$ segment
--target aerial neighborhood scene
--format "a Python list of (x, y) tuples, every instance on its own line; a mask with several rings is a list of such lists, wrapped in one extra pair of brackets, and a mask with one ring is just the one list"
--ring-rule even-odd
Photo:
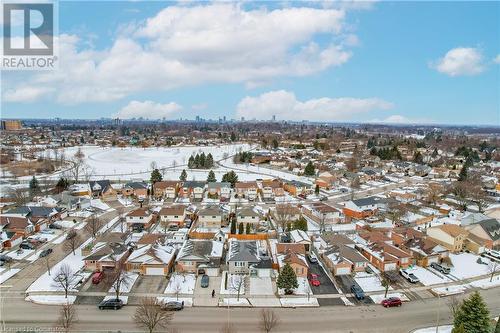
[(279, 2), (47, 1), (17, 2), (2, 1), (3, 33), (0, 152), (0, 332), (285, 332), (500, 333), (500, 2), (387, 2), (363, 1)]

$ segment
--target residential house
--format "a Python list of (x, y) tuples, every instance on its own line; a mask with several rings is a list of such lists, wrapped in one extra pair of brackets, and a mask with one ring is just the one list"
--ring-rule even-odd
[(257, 198), (258, 188), (257, 183), (254, 181), (250, 181), (248, 182), (237, 182), (235, 185), (235, 189), (236, 195), (240, 198), (246, 198), (249, 200), (254, 200)]
[(468, 231), (461, 227), (456, 225), (448, 224), (429, 228), (426, 230), (427, 236), (450, 251), (456, 253), (462, 251), (464, 248), (464, 243), (469, 233)]
[(296, 243), (276, 243), (276, 260), (280, 271), (287, 262), (292, 268), (298, 277), (307, 278), (309, 266), (306, 259), (306, 250), (304, 244)]
[(230, 239), (227, 257), (228, 271), (232, 274), (248, 274), (250, 271), (250, 267), (259, 263), (260, 261), (258, 250), (258, 241), (242, 241), (234, 239)]
[[(261, 214), (255, 211), (254, 207), (248, 206), (247, 206), (238, 210), (237, 215), (237, 224), (243, 223), (245, 232), (249, 227), (252, 232), (256, 232), (259, 228), (259, 224), (261, 220)], [(250, 224), (250, 227), (246, 226)]]
[(344, 216), (351, 218), (360, 219), (366, 218), (372, 216), (377, 213), (380, 207), (385, 205), (386, 200), (383, 198), (372, 196), (369, 197), (351, 200), (346, 203), (343, 209)]
[[(115, 268), (118, 263), (124, 263), (132, 251), (128, 247), (127, 245), (121, 242), (112, 241), (108, 242), (102, 242), (98, 241), (94, 247), (90, 250), (90, 254), (86, 255), (83, 259), (85, 268), (86, 270), (95, 271), (102, 271), (111, 270)], [(117, 239), (121, 237), (121, 235), (117, 235)]]
[(148, 185), (144, 182), (130, 182), (126, 184), (125, 185), (122, 190), (122, 195), (127, 196), (132, 196), (138, 199), (142, 199), (143, 200), (147, 197), (148, 193)]
[(294, 230), (290, 231), (290, 238), (292, 243), (294, 243), (303, 244), (307, 253), (308, 251), (309, 253), (312, 242), (310, 238), (305, 231), (296, 229), (297, 230)]
[(184, 224), (185, 219), (187, 215), (186, 211), (186, 207), (183, 205), (171, 205), (173, 206), (162, 207), (158, 214), (161, 222), (162, 226), (166, 228), (172, 225), (176, 225), (182, 227)]
[(125, 262), (128, 271), (136, 272), (142, 275), (156, 275), (167, 276), (173, 269), (176, 250), (175, 248), (169, 245), (163, 245), (155, 243), (156, 244), (140, 244), (128, 257)]
[(179, 187), (179, 182), (175, 181), (159, 181), (161, 182), (156, 182), (153, 187), (153, 191), (155, 199), (163, 199), (172, 200), (176, 198), (178, 189)]
[(496, 249), (500, 249), (500, 222), (496, 219), (492, 218), (488, 218), (477, 223), (469, 225), (466, 228), (470, 233), (488, 241), (488, 248)]
[(126, 222), (129, 228), (137, 228), (146, 229), (150, 227), (154, 222), (154, 216), (150, 210), (146, 207), (143, 207), (132, 210), (126, 216)]
[(219, 276), (221, 260), (223, 253), (223, 244), (224, 243), (212, 240), (187, 239), (183, 244), (176, 258), (176, 271), (181, 272), (200, 274), (206, 274), (210, 276)]
[(320, 173), (319, 174), (315, 181), (315, 184), (321, 188), (328, 189), (332, 188), (336, 183), (337, 181), (337, 177), (333, 175), (329, 172), (325, 171)]
[(197, 201), (202, 201), (206, 183), (207, 182), (199, 181), (186, 181), (182, 183), (182, 187), (179, 192), (179, 196)]
[(231, 195), (231, 183), (227, 182), (209, 182), (207, 186), (208, 188), (208, 197), (211, 198), (217, 198), (221, 200), (222, 201), (226, 201), (230, 199)]
[[(25, 217), (9, 216), (2, 215), (0, 218), (0, 222), (1, 230), (5, 232), (13, 233), (22, 237), (28, 236), (35, 232), (35, 226), (33, 222), (29, 218)], [(9, 240), (13, 237), (8, 237)], [(9, 235), (4, 235), (7, 236)]]
[(329, 267), (334, 275), (349, 275), (353, 272), (357, 272), (364, 271), (368, 265), (368, 260), (355, 249), (354, 245), (340, 244), (335, 244), (328, 248), (322, 255), (325, 261), (326, 266)]
[(268, 200), (272, 200), (276, 197), (279, 197), (284, 195), (284, 191), (282, 183), (278, 180), (263, 180), (261, 186), (262, 184), (261, 195), (262, 193), (262, 198), (264, 201)]
[(317, 223), (325, 225), (325, 226), (333, 224), (341, 223), (343, 218), (343, 214), (340, 210), (325, 203), (321, 202), (315, 202), (303, 205), (302, 212), (308, 217)]
[(222, 225), (223, 213), (221, 209), (217, 206), (209, 206), (199, 210), (197, 214), (198, 216), (198, 227), (205, 228), (212, 230), (219, 230)]
[(285, 191), (294, 196), (304, 196), (313, 192), (313, 188), (311, 184), (293, 180), (291, 181), (286, 181), (283, 183), (283, 187)]
[(116, 199), (116, 190), (111, 186), (111, 182), (108, 180), (99, 180), (95, 181), (89, 181), (88, 186), (89, 186), (89, 190), (92, 198), (101, 198), (104, 200), (109, 200)]

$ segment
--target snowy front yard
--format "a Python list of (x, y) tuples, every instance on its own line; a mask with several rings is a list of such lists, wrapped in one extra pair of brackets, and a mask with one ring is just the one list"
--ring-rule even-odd
[[(225, 270), (222, 275), (220, 290), (220, 295), (237, 295), (239, 290), (239, 295), (245, 294), (245, 278), (243, 275), (235, 274), (230, 274)], [(227, 283), (225, 282), (227, 277)]]
[[(308, 295), (308, 294), (312, 295), (312, 292), (309, 285), (307, 278), (298, 277), (297, 279), (299, 287), (294, 290), (294, 295)], [(278, 289), (279, 293), (279, 295), (285, 295), (285, 291), (282, 289)]]
[(6, 281), (13, 276), (18, 273), (21, 269), (10, 269), (1, 268), (0, 271), (0, 284), (4, 283)]
[(489, 269), (487, 264), (481, 264), (477, 263), (478, 258), (487, 263), (490, 260), (471, 253), (462, 253), (460, 254), (450, 254), (449, 256), (452, 262), (453, 266), (451, 270), (450, 274), (460, 279), (465, 279), (483, 275), (489, 274)]
[(407, 271), (414, 274), (420, 281), (423, 285), (427, 286), (444, 283), (450, 282), (452, 281), (442, 274), (432, 272), (425, 268), (418, 266), (413, 266), (412, 268), (408, 268)]
[(193, 294), (195, 286), (196, 280), (196, 276), (193, 274), (187, 274), (181, 275), (183, 274), (174, 273), (170, 279), (168, 284), (164, 292), (166, 294)]
[[(359, 286), (365, 292), (383, 291), (386, 289), (382, 286), (380, 278), (377, 275), (373, 274), (369, 274), (364, 272), (358, 272), (355, 277), (354, 279)], [(389, 290), (392, 290), (392, 287), (389, 287)]]

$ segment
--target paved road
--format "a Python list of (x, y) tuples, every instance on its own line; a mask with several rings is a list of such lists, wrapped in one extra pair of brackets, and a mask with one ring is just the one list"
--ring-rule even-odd
[[(451, 321), (446, 299), (433, 299), (414, 301), (397, 308), (386, 309), (378, 305), (350, 307), (333, 307), (290, 309), (278, 308), (274, 310), (280, 318), (281, 324), (276, 332), (330, 332), (375, 333), (379, 332), (390, 333), (405, 333), (417, 327), (431, 326), (435, 324), (438, 308), (440, 312), (441, 324), (447, 323)], [(237, 327), (237, 332), (258, 332), (259, 309), (193, 308), (187, 308), (181, 312), (175, 313), (172, 325), (179, 332), (218, 332), (223, 324), (228, 320)], [(78, 316), (79, 320), (75, 327), (74, 332), (96, 332), (113, 331), (130, 332), (139, 331), (132, 321), (131, 317), (135, 310), (135, 306), (127, 306), (118, 311), (100, 311), (93, 305), (77, 305)], [(57, 307), (37, 305), (23, 301), (22, 297), (7, 293), (3, 295), (7, 306), (2, 314), (2, 319), (8, 329), (24, 327), (53, 327), (57, 317)], [(500, 313), (500, 288), (481, 292), (489, 306), (491, 313), (496, 316)]]

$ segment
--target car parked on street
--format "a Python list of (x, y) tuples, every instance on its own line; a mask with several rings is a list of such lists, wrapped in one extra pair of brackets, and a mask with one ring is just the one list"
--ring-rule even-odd
[(313, 273), (309, 273), (311, 274), (308, 274), (308, 279), (312, 286), (318, 287), (322, 283), (320, 283), (318, 275)]
[(13, 260), (10, 256), (6, 255), (0, 255), (0, 261), (6, 262), (8, 263), (13, 261)]
[(381, 303), (381, 305), (387, 308), (388, 307), (397, 307), (402, 305), (402, 302), (400, 298), (396, 297), (390, 297), (386, 299), (384, 299)]
[(62, 229), (62, 227), (60, 225), (52, 223), (52, 224), (49, 225), (49, 229)]
[(209, 276), (205, 274), (204, 274), (201, 279), (201, 287), (203, 288), (207, 288), (209, 285)]
[(24, 241), (19, 245), (20, 249), (27, 250), (31, 250), (35, 249), (35, 247), (32, 243), (25, 241)]
[(436, 270), (444, 274), (449, 274), (450, 272), (450, 268), (448, 267), (446, 267), (438, 263), (431, 263), (430, 267), (431, 267)]
[(421, 281), (414, 275), (414, 274), (407, 271), (403, 269), (402, 269), (399, 271), (401, 276), (402, 276), (411, 283), (417, 283)]
[(104, 300), (100, 303), (99, 303), (98, 307), (100, 310), (107, 309), (112, 309), (117, 310), (122, 308), (123, 306), (123, 301), (119, 299), (107, 299), (109, 300)]
[(45, 257), (52, 253), (53, 251), (53, 249), (51, 248), (47, 248), (49, 249), (42, 250), (39, 255), (40, 258)]
[(354, 284), (350, 287), (351, 291), (354, 295), (357, 300), (363, 300), (365, 297), (363, 290), (358, 286)]
[(171, 311), (179, 311), (183, 309), (184, 307), (184, 301), (171, 301), (163, 304), (161, 307), (162, 310)]

